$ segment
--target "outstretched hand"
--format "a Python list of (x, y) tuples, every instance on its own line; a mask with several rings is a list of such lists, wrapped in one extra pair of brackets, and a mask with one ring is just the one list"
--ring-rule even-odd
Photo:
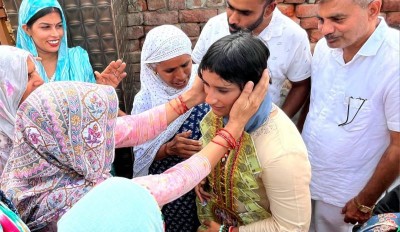
[(108, 85), (112, 86), (116, 88), (122, 80), (124, 78), (127, 76), (127, 73), (124, 71), (126, 67), (126, 63), (119, 59), (116, 61), (112, 61), (106, 68), (102, 73), (100, 73), (96, 71), (94, 72), (96, 79), (96, 83), (99, 84)]
[(198, 103), (203, 103), (205, 101), (206, 95), (206, 94), (204, 90), (204, 84), (201, 78), (197, 75), (196, 74), (195, 80), (190, 90), (189, 91), (193, 92), (194, 95), (197, 96), (198, 100)]
[(193, 132), (189, 131), (185, 131), (174, 136), (174, 137), (171, 141), (167, 143), (167, 154), (172, 154), (185, 159), (189, 158), (194, 154), (201, 150), (202, 146), (200, 141), (191, 139), (189, 138)]
[(229, 116), (229, 122), (234, 121), (239, 125), (244, 127), (247, 122), (257, 111), (264, 99), (269, 86), (269, 79), (270, 79), (267, 68), (265, 69), (260, 80), (258, 84), (254, 88), (254, 83), (250, 81), (246, 83), (246, 84), (240, 96), (235, 102), (232, 107)]
[(209, 186), (209, 184), (207, 178), (204, 178), (195, 188), (195, 192), (200, 201), (203, 206), (207, 205), (208, 201), (211, 199), (212, 195), (204, 189)]

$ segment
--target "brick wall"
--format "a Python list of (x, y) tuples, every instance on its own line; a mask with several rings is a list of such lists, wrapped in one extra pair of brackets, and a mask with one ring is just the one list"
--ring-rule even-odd
[[(206, 23), (208, 19), (224, 11), (225, 11), (225, 0), (128, 0), (128, 13), (127, 17), (128, 23), (128, 29), (127, 34), (129, 55), (126, 60), (130, 64), (127, 71), (129, 76), (124, 82), (124, 89), (131, 89), (130, 96), (126, 96), (127, 108), (129, 113), (134, 94), (139, 90), (140, 86), (139, 74), (140, 68), (140, 52), (146, 33), (153, 27), (164, 24), (173, 24), (181, 28), (191, 39), (194, 45), (201, 31), (202, 26)], [(317, 25), (318, 21), (316, 17), (317, 7), (314, 0), (277, 0), (279, 9), (285, 14), (303, 27), (308, 33), (312, 49), (321, 36), (317, 29)], [(400, 29), (400, 0), (383, 0), (382, 14), (390, 25)]]
[(13, 40), (10, 34), (10, 30), (9, 25), (7, 21), (7, 17), (2, 0), (0, 0), (0, 44), (3, 45), (11, 45), (13, 44)]

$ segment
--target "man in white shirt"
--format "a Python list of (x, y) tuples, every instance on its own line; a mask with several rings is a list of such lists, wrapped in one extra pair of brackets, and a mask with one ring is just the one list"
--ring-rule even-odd
[(313, 202), (313, 213), (310, 231), (351, 231), (352, 224), (365, 222), (369, 218), (374, 205), (381, 195), (399, 175), (400, 163), (400, 74), (399, 31), (388, 27), (384, 19), (380, 16), (381, 0), (321, 0), (318, 4), (319, 29), (324, 36), (316, 45), (312, 62), (312, 83), (310, 107), (303, 130), (303, 138), (307, 146), (312, 169), (311, 191)]
[(291, 89), (287, 96), (282, 108), (289, 117), (293, 117), (301, 107), (309, 96), (310, 86), (311, 62), (311, 55), (309, 41), (306, 32), (292, 20), (284, 15), (276, 8), (276, 4), (274, 0), (227, 0), (227, 5), (226, 12), (211, 18), (204, 27), (193, 51), (192, 58), (195, 63), (200, 63), (204, 55), (210, 46), (217, 40), (225, 36), (243, 29), (249, 30), (263, 39), (269, 48), (271, 53), (268, 64), (271, 75), (272, 83), (269, 88), (272, 99), (274, 103), (279, 105), (281, 89), (285, 80), (288, 78), (292, 85)]

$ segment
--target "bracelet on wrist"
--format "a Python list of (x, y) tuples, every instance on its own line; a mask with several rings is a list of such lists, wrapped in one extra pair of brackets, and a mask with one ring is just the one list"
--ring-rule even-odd
[(223, 138), (229, 145), (231, 149), (236, 149), (237, 145), (237, 143), (235, 139), (233, 137), (227, 130), (223, 129), (219, 129), (216, 134), (217, 135)]
[(229, 150), (228, 151), (231, 149), (230, 146), (226, 145), (223, 145), (222, 143), (215, 141), (215, 138), (214, 138), (210, 141), (225, 148)]
[(184, 111), (187, 112), (189, 109), (186, 104), (183, 100), (182, 95), (179, 95), (178, 98), (181, 104), (181, 106), (182, 106)]
[(175, 112), (176, 113), (179, 115), (183, 114), (179, 111), (179, 110), (175, 108), (171, 102), (170, 100), (168, 103), (170, 106)]

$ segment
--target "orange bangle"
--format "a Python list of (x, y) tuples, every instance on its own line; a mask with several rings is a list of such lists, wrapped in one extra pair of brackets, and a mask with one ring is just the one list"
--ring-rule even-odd
[(229, 131), (224, 128), (220, 128), (219, 130), (224, 131), (229, 134), (230, 137), (235, 141), (234, 137), (232, 135)]
[(223, 138), (224, 138), (231, 148), (231, 149), (235, 149), (237, 145), (237, 144), (233, 137), (231, 137), (229, 133), (228, 135), (224, 133), (223, 134), (223, 130), (218, 130), (216, 134)]

